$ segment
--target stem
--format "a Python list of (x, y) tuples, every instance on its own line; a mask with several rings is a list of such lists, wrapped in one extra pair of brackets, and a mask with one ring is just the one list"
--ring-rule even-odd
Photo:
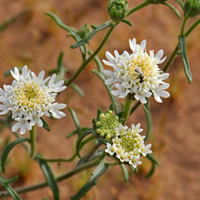
[(125, 119), (123, 123), (124, 126), (129, 116), (131, 108), (132, 102), (132, 101), (126, 98), (126, 100), (123, 113), (123, 117), (121, 117)]
[(176, 55), (179, 50), (179, 43), (178, 43), (170, 57), (167, 62), (164, 68), (163, 67), (163, 72), (166, 72), (170, 66), (174, 59)]
[(126, 16), (128, 16), (133, 13), (142, 8), (152, 3), (149, 2), (149, 0), (147, 0), (142, 3), (138, 5), (130, 10), (129, 11), (128, 15)]
[(36, 153), (36, 134), (35, 127), (34, 125), (30, 131), (29, 130), (30, 136), (30, 142), (31, 146), (30, 153), (30, 158), (34, 158)]
[(194, 29), (195, 27), (196, 29), (196, 27), (200, 22), (200, 18), (196, 20), (193, 25), (189, 28), (185, 34), (186, 38)]
[(184, 18), (181, 28), (181, 34), (180, 32), (181, 36), (184, 36), (185, 27), (189, 18), (186, 14), (184, 17)]
[[(64, 174), (59, 176), (56, 178), (57, 182), (61, 181), (70, 177), (82, 171), (90, 168), (95, 166), (99, 164), (102, 159), (102, 156), (100, 157), (96, 160), (90, 162), (74, 168), (74, 169)], [(24, 187), (20, 187), (15, 189), (16, 192), (18, 193), (22, 193), (35, 190), (38, 189), (48, 186), (48, 184), (46, 181), (44, 182), (30, 186)], [(2, 198), (7, 196), (11, 196), (10, 195), (7, 191), (4, 191), (0, 192), (0, 197)]]
[(130, 116), (141, 104), (141, 102), (139, 100), (132, 108), (130, 112)]
[(72, 77), (67, 81), (66, 86), (69, 86), (79, 75), (82, 71), (87, 65), (98, 53), (102, 48), (108, 39), (114, 29), (118, 23), (114, 24), (116, 25), (111, 26), (107, 33), (96, 50), (94, 51), (92, 55), (90, 55), (90, 57), (84, 61), (80, 67)]

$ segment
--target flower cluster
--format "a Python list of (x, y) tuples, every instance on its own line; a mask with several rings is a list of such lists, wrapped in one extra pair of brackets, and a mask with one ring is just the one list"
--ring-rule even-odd
[(28, 130), (31, 130), (33, 125), (37, 124), (41, 128), (43, 125), (41, 118), (44, 114), (49, 117), (51, 113), (54, 118), (60, 118), (65, 116), (65, 113), (61, 112), (60, 109), (64, 109), (66, 106), (66, 104), (53, 103), (58, 93), (64, 90), (67, 86), (62, 86), (64, 82), (63, 80), (54, 83), (56, 76), (55, 74), (49, 77), (44, 80), (44, 71), (41, 71), (37, 77), (34, 73), (30, 71), (26, 65), (22, 68), (22, 74), (20, 74), (17, 67), (14, 68), (14, 73), (12, 70), (11, 73), (14, 79), (11, 85), (3, 85), (4, 90), (0, 88), (0, 105), (0, 110), (2, 110), (1, 114), (5, 114), (11, 111), (12, 113), (12, 118), (17, 122), (12, 128), (13, 133), (19, 129), (20, 129), (20, 133), (23, 134)]
[(111, 139), (111, 138), (116, 136), (116, 132), (115, 127), (118, 127), (120, 123), (119, 122), (119, 117), (114, 115), (112, 110), (108, 110), (105, 114), (101, 113), (98, 118), (98, 120), (95, 124), (96, 127), (98, 127), (95, 132), (102, 137), (105, 137), (107, 139)]
[(142, 135), (138, 134), (144, 130), (140, 128), (140, 124), (136, 125), (132, 124), (132, 128), (128, 128), (127, 126), (123, 126), (122, 124), (119, 124), (119, 127), (115, 128), (116, 132), (116, 137), (112, 139), (112, 144), (108, 143), (107, 142), (107, 147), (105, 151), (111, 155), (115, 155), (121, 162), (125, 162), (130, 164), (131, 165), (136, 169), (137, 165), (141, 164), (141, 161), (139, 161), (140, 157), (140, 155), (146, 156), (148, 154), (153, 152), (150, 150), (151, 144), (149, 144), (145, 146), (144, 141), (145, 136), (140, 136)]
[(110, 77), (105, 82), (106, 85), (114, 84), (112, 85), (118, 89), (116, 90), (111, 90), (112, 94), (121, 98), (129, 97), (133, 97), (138, 100), (143, 104), (147, 103), (147, 98), (153, 95), (157, 102), (162, 102), (161, 97), (167, 98), (171, 95), (167, 92), (163, 90), (169, 88), (169, 84), (164, 82), (163, 80), (167, 79), (169, 75), (168, 73), (163, 73), (159, 68), (157, 64), (164, 63), (165, 58), (161, 59), (163, 55), (163, 50), (159, 50), (155, 57), (152, 49), (148, 54), (145, 49), (146, 45), (146, 40), (143, 40), (140, 45), (136, 43), (135, 37), (133, 40), (129, 40), (129, 44), (131, 49), (133, 53), (131, 55), (125, 50), (121, 56), (115, 49), (115, 57), (110, 53), (106, 51), (106, 56), (108, 60), (102, 60), (107, 65), (113, 67), (114, 71), (104, 70), (104, 74)]

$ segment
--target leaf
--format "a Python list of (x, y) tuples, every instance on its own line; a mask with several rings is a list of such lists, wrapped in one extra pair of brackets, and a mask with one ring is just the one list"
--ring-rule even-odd
[(77, 116), (74, 110), (73, 110), (69, 108), (68, 109), (71, 113), (73, 119), (76, 126), (79, 137), (81, 134), (81, 127)]
[(106, 144), (111, 142), (110, 141), (106, 139), (102, 138), (97, 138), (98, 142), (103, 143), (101, 144), (108, 145)]
[(7, 157), (9, 153), (12, 149), (13, 147), (19, 143), (26, 141), (31, 141), (27, 138), (23, 137), (24, 138), (19, 138), (17, 139), (13, 142), (8, 145), (4, 150), (2, 154), (1, 160), (1, 164), (2, 172), (5, 173), (5, 168)]
[(91, 174), (91, 177), (90, 178), (85, 184), (75, 195), (70, 197), (71, 200), (78, 200), (82, 198), (96, 183), (99, 178), (100, 177), (105, 173), (109, 166), (106, 164), (105, 164), (103, 160), (101, 162)]
[(143, 110), (144, 110), (147, 122), (147, 129), (146, 136), (144, 140), (145, 143), (149, 137), (151, 133), (152, 125), (151, 114), (149, 110), (147, 110), (145, 106), (143, 106)]
[(125, 19), (124, 19), (121, 21), (127, 24), (127, 25), (132, 26), (132, 23), (129, 21)]
[(149, 172), (149, 173), (144, 177), (148, 179), (149, 178), (153, 175), (154, 172), (156, 167), (155, 163), (152, 162), (152, 166)]
[[(71, 132), (66, 136), (67, 139), (74, 135), (75, 134), (79, 133), (77, 132), (79, 131), (75, 130)], [(89, 127), (82, 127), (81, 130), (82, 131), (84, 132), (85, 131), (91, 128)]]
[(163, 4), (167, 6), (174, 11), (177, 16), (181, 19), (182, 18), (180, 13), (178, 9), (174, 6), (170, 4), (164, 2)]
[(43, 127), (48, 131), (50, 131), (50, 128), (45, 120), (41, 117), (40, 119), (41, 119), (43, 123)]
[(17, 180), (18, 178), (18, 176), (15, 176), (9, 180), (5, 180), (1, 178), (0, 179), (0, 184), (5, 187), (5, 188), (13, 198), (15, 200), (22, 200), (15, 191), (9, 184)]
[(80, 146), (81, 142), (83, 139), (85, 137), (92, 132), (92, 128), (85, 131), (85, 132), (80, 135), (79, 136), (76, 143), (76, 148), (77, 156), (80, 158), (82, 158), (80, 154)]
[(72, 45), (71, 46), (72, 50), (73, 49), (85, 44), (86, 43), (90, 44), (89, 43), (90, 40), (97, 32), (107, 28), (114, 25), (113, 24), (111, 21), (107, 21), (109, 22), (106, 22), (98, 26), (94, 26), (94, 25), (92, 26), (93, 30), (87, 35), (89, 36), (87, 36), (81, 40)]
[(83, 97), (84, 95), (83, 91), (80, 89), (81, 88), (74, 83), (71, 83), (70, 85), (79, 95), (79, 96)]
[(184, 70), (189, 83), (189, 85), (192, 81), (192, 75), (190, 69), (189, 63), (186, 52), (186, 38), (184, 36), (180, 36), (179, 34), (180, 53), (184, 67)]
[[(115, 112), (118, 113), (120, 112), (120, 109), (119, 104), (116, 97), (112, 95), (110, 90), (110, 86), (108, 86), (104, 84), (107, 90), (109, 94), (115, 109)], [(105, 75), (95, 70), (92, 70), (92, 74), (93, 73), (99, 77), (103, 82), (104, 83), (105, 83)]]
[(147, 157), (150, 161), (151, 159), (151, 162), (155, 163), (156, 165), (160, 165), (160, 162), (156, 160), (156, 159), (153, 154), (152, 152), (151, 154), (147, 154), (146, 158)]
[(121, 164), (120, 166), (123, 172), (124, 177), (124, 181), (127, 182), (128, 182), (129, 178), (129, 174), (127, 169), (126, 166), (127, 165)]
[[(38, 162), (44, 174), (48, 184), (52, 191), (53, 192), (54, 200), (58, 200), (60, 199), (59, 194), (59, 189), (57, 183), (57, 182), (53, 173), (48, 163), (39, 159), (38, 157), (33, 158)], [(41, 156), (40, 154), (39, 156)]]

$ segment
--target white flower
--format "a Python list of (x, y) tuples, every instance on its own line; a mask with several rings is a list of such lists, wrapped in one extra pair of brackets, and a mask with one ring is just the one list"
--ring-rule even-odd
[(50, 112), (55, 118), (60, 118), (65, 116), (65, 113), (59, 110), (66, 108), (66, 104), (61, 104), (55, 103), (55, 99), (57, 95), (57, 93), (62, 91), (67, 87), (63, 85), (64, 81), (59, 81), (55, 83), (56, 76), (55, 74), (51, 77), (44, 79), (44, 71), (41, 71), (38, 76), (31, 72), (25, 64), (22, 70), (22, 74), (20, 74), (18, 69), (16, 66), (11, 73), (14, 79), (11, 85), (3, 85), (4, 90), (0, 88), (0, 110), (1, 110), (0, 114), (5, 114), (11, 111), (13, 120), (18, 121), (13, 127), (11, 131), (16, 131), (20, 128), (20, 133), (23, 134), (28, 130), (31, 130), (36, 123), (40, 127), (44, 125), (41, 119), (42, 115), (50, 116)]
[(109, 61), (103, 60), (104, 64), (113, 67), (114, 71), (104, 70), (104, 74), (109, 77), (105, 82), (106, 85), (112, 85), (111, 89), (115, 87), (117, 89), (111, 91), (112, 94), (120, 98), (124, 98), (128, 95), (133, 95), (135, 99), (139, 100), (143, 104), (147, 103), (146, 97), (147, 98), (151, 96), (154, 96), (155, 100), (159, 102), (163, 102), (160, 97), (168, 98), (170, 93), (163, 91), (169, 87), (169, 84), (167, 84), (163, 81), (170, 75), (167, 73), (163, 73), (157, 65), (163, 63), (166, 58), (165, 56), (162, 60), (163, 50), (159, 50), (155, 56), (153, 50), (149, 51), (149, 55), (145, 50), (146, 44), (146, 40), (143, 40), (140, 45), (136, 43), (135, 37), (133, 40), (129, 40), (129, 45), (133, 53), (131, 55), (125, 50), (121, 56), (116, 50), (115, 53), (115, 57), (110, 53), (106, 51), (106, 56)]
[(143, 144), (140, 149), (139, 152), (144, 156), (145, 156), (150, 153), (152, 153), (151, 149), (150, 151), (151, 144), (146, 145), (146, 146)]
[(140, 157), (140, 155), (146, 156), (148, 153), (152, 153), (151, 149), (150, 151), (151, 144), (145, 146), (144, 143), (144, 138), (146, 137), (139, 134), (143, 129), (140, 128), (140, 123), (136, 125), (132, 124), (132, 128), (127, 129), (129, 128), (126, 126), (121, 125), (123, 124), (119, 124), (119, 127), (116, 127), (115, 129), (117, 133), (115, 138), (112, 139), (112, 144), (108, 143), (107, 142), (107, 147), (104, 152), (106, 152), (118, 159), (122, 162), (128, 163), (134, 167), (136, 169), (137, 165), (141, 164), (141, 161), (139, 161)]
[(107, 149), (104, 151), (110, 154), (111, 155), (113, 155), (115, 153), (117, 149), (116, 144), (111, 145), (110, 143), (107, 143)]

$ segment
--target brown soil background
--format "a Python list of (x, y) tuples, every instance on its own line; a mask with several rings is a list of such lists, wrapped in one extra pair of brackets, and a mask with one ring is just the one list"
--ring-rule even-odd
[[(149, 140), (156, 157), (161, 163), (152, 177), (146, 180), (145, 175), (150, 170), (150, 163), (147, 159), (143, 159), (143, 164), (139, 168), (139, 174), (130, 173), (130, 179), (129, 183), (124, 183), (121, 169), (117, 166), (110, 168), (98, 181), (97, 186), (93, 187), (82, 199), (115, 200), (133, 199), (138, 200), (180, 200), (184, 199), (195, 200), (200, 199), (200, 149), (200, 103), (199, 99), (200, 93), (199, 86), (200, 82), (199, 57), (200, 47), (199, 43), (200, 37), (199, 27), (187, 38), (187, 50), (193, 76), (193, 82), (189, 85), (185, 76), (180, 57), (176, 57), (169, 71), (171, 77), (166, 81), (170, 83), (169, 93), (172, 95), (161, 104), (150, 98), (153, 124), (152, 134)], [(51, 0), (34, 1), (26, 0), (0, 0), (0, 23), (26, 9), (30, 9), (29, 13), (19, 17), (13, 23), (0, 33), (0, 45), (1, 49), (0, 58), (0, 88), (5, 84), (11, 84), (12, 77), (5, 78), (4, 73), (15, 66), (20, 67), (26, 65), (37, 74), (43, 69), (45, 72), (56, 67), (59, 52), (64, 50), (64, 63), (69, 69), (68, 78), (77, 70), (81, 63), (81, 55), (79, 51), (70, 49), (74, 41), (70, 36), (66, 38), (67, 32), (57, 26), (54, 20), (43, 14), (47, 12), (52, 12), (58, 15), (63, 22), (74, 28), (78, 29), (87, 22), (89, 24), (101, 24), (109, 19), (106, 9), (109, 0), (86, 0), (82, 1), (62, 0), (55, 1)], [(154, 49), (156, 53), (159, 49), (163, 49), (168, 58), (178, 42), (177, 36), (180, 31), (181, 21), (169, 8), (163, 5), (151, 5), (127, 17), (133, 24), (132, 28), (123, 23), (117, 27), (104, 47), (98, 55), (101, 59), (105, 59), (105, 50), (112, 52), (116, 49), (121, 53), (125, 50), (130, 51), (128, 44), (128, 39), (136, 38), (140, 43), (143, 39), (147, 39), (147, 50)], [(110, 99), (102, 82), (90, 71), (97, 68), (92, 61), (75, 82), (84, 91), (85, 97), (80, 97), (70, 86), (57, 98), (57, 102), (63, 102), (76, 111), (82, 126), (91, 126), (92, 118), (96, 117), (96, 111), (99, 106), (104, 112), (111, 103)], [(48, 157), (68, 157), (72, 155), (76, 140), (75, 136), (68, 140), (64, 138), (69, 132), (76, 129), (70, 114), (66, 107), (66, 117), (59, 120), (46, 119), (51, 128), (51, 133), (37, 127), (37, 151)], [(33, 184), (46, 180), (35, 161), (30, 160), (23, 148), (19, 145), (12, 150), (9, 156), (9, 162), (5, 176), (9, 178), (19, 174), (19, 180), (13, 184), (13, 188)], [(61, 200), (66, 199), (75, 194), (88, 179), (92, 170), (89, 170), (59, 183)], [(20, 195), (23, 200), (40, 200), (45, 196), (48, 200), (53, 199), (50, 188), (44, 188), (39, 190), (26, 193)], [(128, 124), (141, 122), (142, 128), (146, 129), (146, 122), (142, 107), (139, 107), (135, 113), (128, 119)], [(51, 164), (56, 176), (70, 170), (78, 160), (72, 163)], [(90, 42), (89, 47), (93, 51), (106, 32), (105, 30), (98, 33)], [(12, 142), (15, 138), (9, 130), (5, 129), (0, 136), (3, 140), (8, 136)], [(143, 1), (137, 0), (129, 0), (129, 9)], [(168, 1), (173, 4), (180, 8), (174, 1)], [(192, 24), (193, 19), (188, 24)], [(28, 131), (24, 136), (28, 136)]]

